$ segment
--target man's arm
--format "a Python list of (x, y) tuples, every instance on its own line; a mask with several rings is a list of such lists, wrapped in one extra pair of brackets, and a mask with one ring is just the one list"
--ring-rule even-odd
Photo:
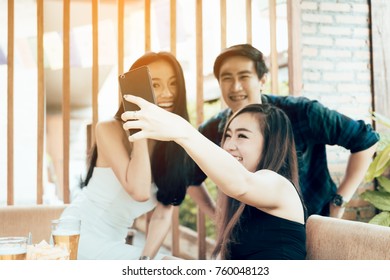
[[(344, 177), (341, 182), (338, 188), (337, 193), (343, 197), (345, 201), (349, 201), (352, 197), (363, 180), (369, 166), (372, 160), (373, 155), (376, 151), (377, 143), (367, 149), (356, 153), (352, 153), (349, 157)], [(336, 207), (331, 201), (330, 206), (330, 216), (340, 218), (344, 215), (345, 207)]]
[(153, 212), (149, 225), (148, 232), (144, 248), (142, 252), (142, 256), (150, 257), (152, 260), (158, 252), (163, 243), (164, 240), (171, 226), (173, 207), (172, 205), (166, 206), (159, 202)]
[(210, 195), (208, 191), (204, 182), (199, 186), (191, 185), (188, 187), (187, 192), (190, 196), (205, 214), (213, 220), (215, 220), (215, 203), (213, 199)]

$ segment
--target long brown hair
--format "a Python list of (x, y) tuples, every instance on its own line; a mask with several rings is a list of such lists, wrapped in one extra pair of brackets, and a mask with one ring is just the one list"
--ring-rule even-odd
[[(269, 104), (252, 104), (243, 108), (231, 117), (227, 123), (224, 131), (221, 146), (222, 146), (225, 140), (226, 131), (233, 119), (242, 114), (247, 113), (251, 114), (257, 118), (261, 132), (264, 138), (264, 143), (261, 157), (256, 170), (267, 169), (274, 171), (290, 180), (299, 192), (298, 173), (298, 166), (293, 133), (290, 121), (283, 111)], [(226, 195), (220, 191), (218, 194), (217, 205), (217, 226), (218, 232), (216, 246), (212, 255), (215, 259), (219, 254), (222, 259), (228, 259), (230, 255), (229, 245), (235, 241), (234, 233), (233, 229), (237, 226), (246, 205), (241, 202)]]
[[(152, 155), (151, 166), (153, 179), (158, 188), (157, 195), (157, 200), (166, 205), (179, 205), (184, 200), (186, 193), (186, 189), (189, 184), (188, 178), (192, 168), (193, 162), (181, 146), (172, 141), (168, 142), (158, 141), (157, 142)], [(188, 121), (189, 117), (186, 104), (186, 92), (185, 81), (183, 71), (178, 61), (171, 53), (165, 52), (148, 52), (135, 61), (129, 70), (148, 65), (156, 61), (163, 60), (167, 62), (173, 67), (176, 78), (177, 89), (179, 94), (177, 95), (174, 106), (173, 113), (179, 115)], [(85, 179), (81, 184), (82, 187), (87, 185), (93, 173), (93, 170), (96, 165), (97, 155), (97, 149), (96, 145), (92, 149), (89, 161), (89, 167), (87, 175)], [(121, 121), (121, 115), (124, 111), (122, 103), (120, 105), (114, 119)]]

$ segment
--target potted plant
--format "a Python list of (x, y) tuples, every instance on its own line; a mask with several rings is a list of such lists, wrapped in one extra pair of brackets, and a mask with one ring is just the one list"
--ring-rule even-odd
[[(381, 133), (381, 138), (377, 150), (376, 156), (370, 165), (366, 174), (365, 181), (369, 182), (375, 180), (377, 186), (375, 190), (367, 190), (360, 195), (364, 200), (369, 202), (381, 212), (375, 216), (368, 222), (371, 223), (386, 226), (390, 226), (390, 133)], [(377, 113), (373, 112), (373, 119), (389, 128), (390, 128), (390, 119), (383, 116)]]

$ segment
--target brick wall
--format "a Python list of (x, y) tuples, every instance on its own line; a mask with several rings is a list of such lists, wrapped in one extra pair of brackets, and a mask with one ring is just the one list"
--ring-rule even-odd
[[(327, 107), (334, 109), (354, 119), (363, 119), (367, 122), (370, 122), (368, 111), (371, 107), (371, 88), (369, 40), (369, 7), (366, 0), (343, 1), (329, 0), (322, 1), (318, 0), (301, 0), (302, 41), (302, 57), (303, 95), (309, 98), (318, 100)], [(368, 188), (372, 188), (372, 184), (366, 184), (362, 183), (346, 211), (345, 219), (368, 221), (375, 213), (375, 209), (367, 203), (358, 198), (358, 194)], [(339, 147), (327, 147), (328, 153), (329, 168), (337, 185), (344, 173), (349, 151)]]

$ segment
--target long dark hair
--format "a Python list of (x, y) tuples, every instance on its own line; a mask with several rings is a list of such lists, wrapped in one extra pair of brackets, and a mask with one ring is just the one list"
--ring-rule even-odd
[[(171, 142), (157, 141), (152, 155), (151, 166), (153, 179), (158, 188), (157, 195), (157, 200), (166, 205), (179, 205), (184, 200), (190, 172), (192, 169), (192, 162), (183, 148), (172, 141)], [(186, 103), (186, 92), (185, 81), (183, 71), (177, 59), (171, 54), (167, 52), (148, 52), (134, 62), (130, 69), (134, 69), (142, 66), (146, 66), (156, 61), (163, 60), (167, 62), (173, 67), (176, 77), (176, 81), (178, 93), (175, 102), (173, 113), (179, 115), (188, 121), (189, 119)], [(96, 166), (97, 154), (97, 148), (96, 145), (92, 148), (88, 172), (82, 186), (87, 186), (93, 172), (93, 168)], [(122, 104), (121, 104), (114, 118), (121, 121), (121, 115), (124, 111)]]
[[(283, 111), (269, 104), (250, 104), (237, 112), (231, 117), (226, 125), (222, 140), (222, 145), (224, 144), (226, 131), (233, 119), (242, 114), (249, 113), (257, 117), (260, 129), (264, 139), (262, 154), (256, 170), (267, 169), (274, 171), (288, 179), (292, 182), (299, 192), (298, 177), (298, 167), (293, 133), (290, 121)], [(217, 223), (218, 232), (216, 246), (212, 254), (215, 259), (219, 253), (224, 260), (230, 258), (229, 249), (229, 244), (235, 240), (233, 228), (239, 223), (241, 215), (245, 208), (245, 204), (230, 197), (219, 191), (217, 202)]]

